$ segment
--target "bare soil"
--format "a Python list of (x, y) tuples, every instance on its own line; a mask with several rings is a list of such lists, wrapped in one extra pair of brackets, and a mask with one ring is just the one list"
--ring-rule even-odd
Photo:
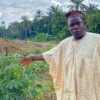
[[(47, 47), (49, 45), (52, 45), (48, 43), (37, 43), (37, 42), (32, 42), (32, 41), (24, 41), (24, 40), (13, 40), (14, 41), (6, 40), (6, 39), (0, 38), (0, 53), (5, 53), (5, 52), (8, 52), (8, 53), (16, 53), (18, 50), (20, 50), (25, 52), (30, 52), (32, 49), (41, 49), (43, 51), (44, 48)], [(54, 45), (53, 45), (54, 46)], [(43, 48), (43, 49), (42, 49)]]

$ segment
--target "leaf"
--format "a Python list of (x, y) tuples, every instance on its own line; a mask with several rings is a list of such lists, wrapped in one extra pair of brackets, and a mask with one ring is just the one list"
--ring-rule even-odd
[(10, 84), (10, 81), (7, 81), (3, 84), (6, 89), (8, 89)]
[(18, 83), (17, 85), (15, 81), (13, 85), (14, 85), (14, 88), (18, 89)]
[(24, 83), (20, 82), (17, 84), (22, 87), (24, 85), (22, 84)]
[(36, 76), (37, 75), (31, 75), (27, 77), (29, 78), (29, 79), (33, 81), (37, 79)]
[(9, 89), (13, 89), (14, 87), (14, 80), (11, 80), (9, 85)]
[(42, 76), (38, 76), (38, 79), (42, 80), (44, 78)]
[(36, 84), (36, 87), (41, 88), (42, 88), (42, 85), (40, 84)]
[(35, 89), (31, 91), (31, 93), (34, 97), (35, 96), (38, 94), (36, 90)]

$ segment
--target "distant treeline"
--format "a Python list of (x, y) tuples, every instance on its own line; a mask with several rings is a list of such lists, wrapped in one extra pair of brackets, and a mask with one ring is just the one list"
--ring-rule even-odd
[[(21, 17), (22, 21), (20, 22), (14, 21), (16, 22), (10, 23), (11, 24), (7, 27), (9, 28), (5, 28), (5, 23), (3, 20), (0, 27), (0, 37), (8, 39), (19, 39), (23, 40), (32, 39), (34, 38), (34, 40), (43, 41), (60, 40), (64, 39), (65, 38), (70, 36), (70, 33), (67, 26), (67, 20), (65, 16), (65, 13), (67, 12), (62, 11), (62, 10), (59, 6), (53, 7), (55, 6), (52, 6), (48, 9), (50, 10), (46, 13), (48, 14), (44, 16), (41, 10), (39, 10), (36, 12), (34, 20), (29, 20), (29, 16), (27, 15), (25, 15)], [(94, 10), (96, 11), (89, 12), (83, 11), (85, 19), (85, 20), (87, 23), (87, 28), (86, 30), (90, 32), (99, 33), (100, 35), (100, 10)]]

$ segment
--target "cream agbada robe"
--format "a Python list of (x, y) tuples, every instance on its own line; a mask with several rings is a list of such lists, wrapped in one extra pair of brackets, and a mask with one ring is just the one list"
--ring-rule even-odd
[(43, 54), (44, 57), (47, 62), (50, 66), (50, 74), (52, 75), (56, 92), (57, 96), (57, 100), (100, 100), (100, 35), (87, 32), (85, 36), (81, 39), (76, 41), (72, 39), (73, 37), (68, 38), (64, 40), (56, 47), (51, 50), (44, 53)]

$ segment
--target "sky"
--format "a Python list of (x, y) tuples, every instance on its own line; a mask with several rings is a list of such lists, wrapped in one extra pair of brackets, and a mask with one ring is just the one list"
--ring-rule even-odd
[[(20, 22), (21, 20), (21, 16), (26, 15), (28, 15), (31, 21), (34, 17), (34, 15), (37, 10), (42, 10), (43, 14), (47, 14), (46, 13), (48, 10), (50, 6), (55, 5), (53, 6), (59, 5), (63, 10), (67, 12), (68, 10), (68, 5), (72, 4), (68, 1), (70, 0), (0, 0), (0, 24), (3, 20), (4, 21), (6, 26), (7, 26), (12, 22), (16, 21)], [(84, 2), (83, 3), (87, 5), (90, 3), (96, 3), (94, 4), (99, 5), (99, 10), (100, 8), (100, 0), (84, 0)]]

